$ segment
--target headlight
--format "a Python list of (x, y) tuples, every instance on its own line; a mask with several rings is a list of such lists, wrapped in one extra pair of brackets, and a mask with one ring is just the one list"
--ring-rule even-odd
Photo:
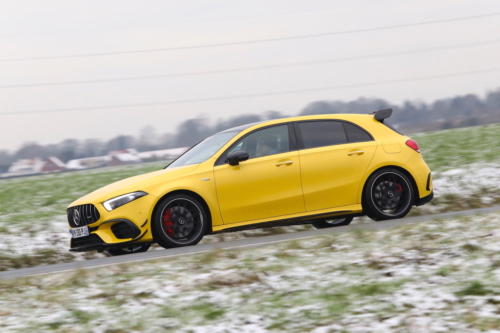
[(148, 193), (142, 191), (138, 191), (138, 192), (129, 193), (124, 195), (119, 196), (108, 200), (102, 203), (104, 207), (107, 211), (111, 211), (130, 202), (142, 197), (148, 194)]

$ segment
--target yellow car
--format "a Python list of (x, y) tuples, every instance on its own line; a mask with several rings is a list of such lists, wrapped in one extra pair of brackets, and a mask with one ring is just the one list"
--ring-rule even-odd
[(354, 114), (338, 114), (298, 117), (266, 121), (228, 129), (203, 140), (174, 161), (164, 169), (119, 181), (92, 192), (72, 203), (67, 211), (71, 235), (71, 251), (106, 251), (112, 255), (146, 251), (153, 242), (167, 248), (197, 244), (207, 234), (280, 225), (303, 224), (309, 223), (318, 228), (349, 224), (353, 217), (366, 215), (375, 220), (403, 218), (414, 205), (422, 205), (433, 199), (431, 171), (422, 158), (418, 144), (383, 122), (392, 114), (392, 109), (383, 109), (368, 115)]

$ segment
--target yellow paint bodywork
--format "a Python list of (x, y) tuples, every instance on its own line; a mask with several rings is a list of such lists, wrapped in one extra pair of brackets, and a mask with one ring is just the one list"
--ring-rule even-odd
[[(239, 227), (251, 226), (263, 222), (292, 219), (329, 213), (332, 217), (348, 210), (352, 214), (362, 213), (362, 199), (363, 187), (370, 175), (380, 168), (391, 166), (406, 170), (414, 180), (420, 199), (432, 193), (432, 182), (427, 190), (427, 181), (430, 171), (420, 154), (404, 144), (409, 138), (395, 132), (369, 115), (343, 115), (339, 114), (298, 117), (268, 121), (254, 125), (240, 132), (209, 159), (199, 164), (165, 169), (119, 181), (97, 190), (73, 202), (69, 207), (93, 203), (100, 213), (100, 219), (88, 227), (99, 227), (95, 232), (108, 244), (121, 243), (131, 239), (117, 239), (110, 230), (114, 222), (105, 223), (112, 220), (126, 219), (131, 221), (141, 229), (141, 242), (152, 242), (151, 223), (154, 208), (164, 197), (176, 191), (192, 192), (202, 198), (209, 210), (213, 233)], [(234, 143), (246, 134), (262, 127), (276, 124), (319, 119), (334, 119), (347, 121), (359, 125), (372, 135), (374, 141), (347, 144), (299, 150), (252, 159), (242, 162), (238, 166), (222, 165), (214, 166), (218, 158)], [(102, 202), (133, 191), (145, 191), (147, 195), (109, 212), (104, 209)]]

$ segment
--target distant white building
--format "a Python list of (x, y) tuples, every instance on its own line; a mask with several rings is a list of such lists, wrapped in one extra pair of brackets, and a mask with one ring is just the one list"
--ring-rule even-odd
[(22, 159), (15, 162), (8, 169), (6, 174), (3, 174), (3, 176), (14, 176), (34, 174), (40, 173), (44, 163), (40, 158), (36, 158), (32, 159)]
[(75, 170), (91, 168), (102, 167), (106, 166), (108, 162), (108, 161), (112, 160), (110, 156), (100, 156), (98, 157), (94, 157), (79, 159), (69, 160), (66, 165), (67, 169), (71, 170)]
[(159, 150), (146, 152), (140, 152), (137, 154), (143, 161), (148, 160), (161, 160), (175, 158), (182, 154), (190, 148), (188, 147), (183, 147), (179, 148), (176, 148), (163, 150)]

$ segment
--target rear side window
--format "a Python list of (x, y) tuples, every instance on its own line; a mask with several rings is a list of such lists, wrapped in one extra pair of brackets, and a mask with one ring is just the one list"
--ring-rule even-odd
[(349, 143), (364, 142), (373, 140), (372, 138), (367, 132), (360, 128), (352, 124), (348, 123), (343, 123), (347, 136)]
[(303, 122), (297, 123), (299, 129), (302, 137), (303, 144), (302, 148), (306, 149), (347, 143), (347, 137), (341, 122), (333, 121), (313, 121), (309, 122)]

